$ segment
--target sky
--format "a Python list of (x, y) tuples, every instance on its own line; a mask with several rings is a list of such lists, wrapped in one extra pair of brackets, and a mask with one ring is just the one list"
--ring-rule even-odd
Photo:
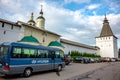
[(120, 49), (120, 0), (0, 0), (0, 18), (10, 21), (15, 22), (20, 21), (25, 22), (29, 21), (31, 13), (33, 12), (34, 14), (34, 20), (36, 21), (37, 18), (41, 9), (41, 5), (43, 5), (43, 15), (45, 19), (45, 29), (46, 29), (53, 32), (58, 34), (61, 35), (61, 39), (62, 38), (73, 41), (89, 45), (91, 45), (95, 46), (96, 43), (94, 38), (99, 36), (103, 25), (103, 21), (105, 17), (105, 13), (109, 22), (110, 26), (114, 34), (118, 39), (118, 46)]

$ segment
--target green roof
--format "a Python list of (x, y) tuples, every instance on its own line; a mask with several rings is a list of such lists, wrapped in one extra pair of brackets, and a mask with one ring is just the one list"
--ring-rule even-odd
[(50, 42), (48, 46), (53, 46), (64, 47), (60, 42), (56, 41), (51, 41), (53, 42)]
[(28, 42), (39, 43), (39, 42), (36, 38), (31, 35), (32, 36), (26, 36), (21, 39), (20, 42)]

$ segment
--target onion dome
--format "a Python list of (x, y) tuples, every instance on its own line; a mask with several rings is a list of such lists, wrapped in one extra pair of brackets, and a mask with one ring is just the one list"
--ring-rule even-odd
[(56, 41), (51, 41), (53, 42), (50, 42), (48, 46), (55, 46), (60, 47), (64, 47), (60, 42)]
[(30, 21), (29, 19), (28, 24), (34, 26), (35, 25), (35, 21), (33, 20), (34, 16), (33, 15), (33, 11), (31, 14)]
[(35, 43), (39, 43), (39, 42), (36, 38), (31, 35), (32, 36), (26, 36), (22, 38), (19, 42), (30, 42)]

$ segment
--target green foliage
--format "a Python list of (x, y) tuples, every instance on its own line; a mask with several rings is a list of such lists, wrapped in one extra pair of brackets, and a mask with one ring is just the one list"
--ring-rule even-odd
[(77, 51), (71, 51), (70, 55), (71, 55), (72, 58), (85, 57), (98, 58), (99, 58), (102, 56), (98, 55), (91, 53), (85, 53), (87, 52), (82, 53)]
[(118, 52), (118, 56), (120, 59), (120, 48)]

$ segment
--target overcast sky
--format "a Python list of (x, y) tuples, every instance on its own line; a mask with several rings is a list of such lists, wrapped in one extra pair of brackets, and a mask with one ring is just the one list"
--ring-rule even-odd
[(19, 21), (26, 22), (30, 19), (30, 17), (31, 12), (34, 12), (34, 19), (36, 22), (36, 18), (40, 15), (39, 14), (41, 7), (42, 4), (43, 6), (43, 10), (44, 14), (43, 15), (46, 20), (45, 23), (45, 28), (50, 31), (54, 32), (62, 36), (62, 38), (74, 41), (81, 43), (90, 45), (94, 45), (96, 44), (95, 39), (95, 37), (99, 36), (101, 31), (102, 25), (103, 27), (103, 22), (105, 13), (107, 14), (107, 18), (114, 34), (114, 35), (118, 37), (118, 45), (120, 48), (120, 0), (0, 0), (0, 18), (14, 22), (15, 22)]

